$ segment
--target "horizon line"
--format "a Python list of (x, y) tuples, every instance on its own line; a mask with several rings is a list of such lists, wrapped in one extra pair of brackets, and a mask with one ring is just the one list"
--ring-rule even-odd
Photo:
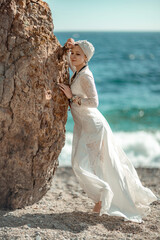
[(160, 32), (160, 30), (55, 30), (53, 29), (54, 32)]

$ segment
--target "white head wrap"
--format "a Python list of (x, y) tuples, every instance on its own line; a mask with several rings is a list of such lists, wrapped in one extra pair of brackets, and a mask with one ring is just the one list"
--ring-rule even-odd
[(89, 61), (93, 55), (95, 51), (95, 50), (94, 46), (89, 42), (86, 40), (80, 40), (74, 43), (77, 44), (81, 47), (81, 48), (86, 56), (87, 56), (87, 60)]

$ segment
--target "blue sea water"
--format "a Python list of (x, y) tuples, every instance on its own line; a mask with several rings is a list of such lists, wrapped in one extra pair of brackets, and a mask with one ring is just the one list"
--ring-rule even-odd
[[(139, 166), (160, 167), (160, 32), (55, 32), (55, 34), (61, 44), (63, 46), (67, 39), (72, 37), (75, 41), (85, 39), (93, 43), (95, 49), (95, 53), (88, 66), (93, 73), (99, 97), (99, 104), (98, 108), (107, 120), (119, 143), (135, 166)], [(66, 143), (60, 155), (59, 159), (60, 165), (70, 165), (70, 159), (73, 128), (73, 120), (70, 112), (68, 112), (68, 120), (66, 126)]]

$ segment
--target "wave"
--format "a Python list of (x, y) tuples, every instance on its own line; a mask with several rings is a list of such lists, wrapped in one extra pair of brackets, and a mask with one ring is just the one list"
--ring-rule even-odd
[(110, 124), (113, 131), (121, 131), (121, 130), (129, 132), (142, 131), (153, 131), (159, 130), (159, 122), (160, 110), (158, 106), (156, 107), (148, 107), (148, 108), (137, 106), (130, 106), (128, 107), (124, 102), (123, 107), (124, 108), (118, 107), (120, 108), (114, 107), (113, 103), (112, 105), (112, 109), (108, 107), (106, 111), (107, 106), (104, 105), (102, 110), (104, 110), (102, 112), (105, 117)]
[[(114, 135), (118, 143), (123, 149), (135, 167), (160, 167), (160, 131), (150, 132), (141, 131), (138, 131), (134, 132), (114, 132)], [(66, 135), (66, 142), (59, 157), (59, 165), (62, 166), (71, 166), (71, 157), (72, 143), (73, 133), (69, 132)]]

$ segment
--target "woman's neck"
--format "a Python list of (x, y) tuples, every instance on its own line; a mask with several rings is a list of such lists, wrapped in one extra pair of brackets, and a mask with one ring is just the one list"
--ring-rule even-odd
[(78, 66), (76, 66), (76, 71), (77, 73), (87, 64), (83, 63), (85, 64), (82, 64)]

